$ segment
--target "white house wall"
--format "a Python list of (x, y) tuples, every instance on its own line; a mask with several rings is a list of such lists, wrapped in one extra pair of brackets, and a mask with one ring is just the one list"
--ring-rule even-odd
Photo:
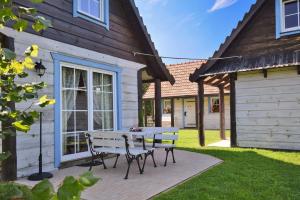
[[(205, 97), (204, 102), (204, 126), (206, 130), (215, 130), (220, 129), (220, 113), (211, 113), (209, 112), (209, 108), (208, 101), (209, 97)], [(174, 115), (175, 127), (184, 128), (184, 124), (183, 117), (184, 113), (183, 108), (183, 99), (181, 98), (176, 98), (174, 102), (174, 107), (175, 107), (174, 111)], [(225, 96), (225, 127), (226, 129), (230, 129), (230, 100), (229, 96)], [(194, 100), (194, 97), (189, 100)]]
[(236, 83), (236, 98), (237, 130), (237, 135), (238, 145), (242, 147), (253, 147), (300, 150), (300, 78), (295, 67), (268, 70), (268, 77), (264, 79), (263, 72), (239, 73)]
[[(1, 32), (15, 39), (15, 50), (18, 56), (22, 56), (27, 47), (33, 44), (37, 44), (40, 48), (39, 57), (38, 59), (42, 59), (44, 65), (46, 66), (47, 70), (46, 74), (40, 79), (35, 72), (29, 72), (30, 76), (27, 80), (31, 82), (38, 82), (42, 80), (47, 83), (48, 87), (41, 92), (41, 94), (46, 94), (53, 98), (54, 94), (54, 76), (53, 71), (54, 64), (50, 53), (53, 52), (61, 53), (85, 59), (89, 59), (100, 63), (104, 63), (117, 66), (123, 68), (122, 75), (122, 125), (124, 129), (138, 124), (138, 115), (137, 72), (141, 67), (146, 67), (141, 64), (102, 54), (45, 38), (27, 33), (20, 33), (8, 28), (3, 28)], [(39, 139), (39, 124), (38, 122), (32, 126), (32, 130), (28, 134), (20, 133), (17, 134), (17, 159), (18, 177), (25, 176), (38, 171)], [(54, 169), (54, 106), (50, 106), (42, 110), (44, 114), (43, 125), (43, 165), (46, 172)], [(27, 108), (31, 103), (29, 102), (16, 105), (17, 108)]]

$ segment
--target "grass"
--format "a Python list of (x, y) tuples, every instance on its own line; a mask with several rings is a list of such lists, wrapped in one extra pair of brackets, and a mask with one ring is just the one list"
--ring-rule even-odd
[[(199, 148), (198, 137), (198, 130), (188, 129), (184, 129), (186, 130), (180, 130), (179, 135), (179, 140), (177, 144), (178, 147), (184, 147), (195, 148)], [(205, 138), (206, 144), (211, 144), (220, 141), (220, 132), (217, 130), (209, 130), (205, 131)], [(230, 135), (230, 131), (226, 131), (226, 136), (228, 139)]]
[(185, 130), (180, 132), (180, 140), (179, 145), (182, 149), (199, 153), (207, 154), (224, 160), (224, 163), (215, 167), (200, 175), (195, 177), (188, 181), (167, 192), (162, 194), (155, 198), (157, 200), (181, 200), (190, 199), (217, 200), (221, 199), (240, 200), (293, 200), (300, 199), (300, 152), (284, 152), (265, 150), (252, 149), (230, 148), (199, 148), (197, 140), (191, 137), (195, 134)]

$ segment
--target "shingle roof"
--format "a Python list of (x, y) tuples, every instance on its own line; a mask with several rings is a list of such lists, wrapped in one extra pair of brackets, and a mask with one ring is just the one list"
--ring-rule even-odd
[[(189, 75), (194, 72), (195, 69), (198, 68), (203, 65), (206, 61), (195, 61), (191, 62), (181, 63), (179, 64), (167, 65), (167, 67), (170, 72), (174, 77), (176, 82), (173, 86), (168, 82), (162, 82), (162, 98), (171, 97), (194, 96), (197, 96), (198, 88), (197, 83), (191, 83), (189, 80)], [(154, 83), (151, 83), (147, 91), (143, 97), (145, 99), (153, 99), (154, 97)], [(205, 94), (208, 95), (214, 94), (218, 94), (219, 92), (218, 88), (206, 85), (205, 86)], [(228, 91), (225, 92), (228, 93)]]

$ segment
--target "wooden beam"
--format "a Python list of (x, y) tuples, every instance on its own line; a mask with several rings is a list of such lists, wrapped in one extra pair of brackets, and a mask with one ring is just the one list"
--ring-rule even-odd
[(264, 78), (266, 78), (268, 77), (268, 73), (267, 69), (263, 69), (262, 72), (263, 70)]
[[(145, 100), (143, 101), (144, 109), (144, 126), (147, 127), (148, 126), (147, 121), (147, 115), (146, 108), (147, 100)], [(150, 102), (151, 104), (151, 99)]]
[(159, 79), (155, 79), (155, 109), (155, 127), (161, 127), (162, 125), (162, 114), (161, 101), (162, 103), (161, 98), (161, 80)]
[(225, 75), (221, 78), (219, 78), (221, 79), (216, 82), (210, 85), (217, 87), (221, 84), (224, 85), (228, 83), (229, 81), (229, 77), (226, 75)]
[(204, 81), (203, 79), (199, 79), (198, 86), (198, 99), (197, 103), (198, 107), (198, 124), (199, 142), (200, 146), (205, 146), (205, 140), (204, 123)]
[(222, 140), (226, 140), (225, 129), (225, 111), (224, 94), (224, 86), (219, 86), (219, 103), (220, 119), (220, 137)]
[(199, 119), (198, 110), (198, 106), (199, 108), (198, 101), (198, 96), (196, 96), (195, 99), (195, 106), (196, 108), (195, 109), (196, 113), (195, 111), (196, 115), (196, 128), (199, 129), (199, 122), (198, 117)]
[[(8, 152), (11, 154), (10, 155), (7, 159), (2, 162), (1, 171), (2, 169), (2, 181), (13, 181), (17, 179), (17, 162), (16, 141), (16, 131), (13, 127), (12, 129), (11, 126), (12, 120), (8, 120), (10, 121), (2, 122), (2, 131), (6, 131), (11, 133), (11, 135), (4, 137), (6, 138), (2, 140), (2, 152)], [(3, 46), (4, 47), (14, 51), (14, 39), (10, 37), (4, 37)], [(11, 101), (8, 105), (11, 111), (15, 111), (15, 103)]]
[(300, 75), (300, 65), (297, 66), (298, 75)]
[(235, 82), (237, 78), (237, 74), (235, 73), (231, 74), (230, 75), (230, 109), (231, 127), (231, 147), (236, 147), (237, 145), (237, 140), (236, 123), (236, 93)]
[(144, 119), (143, 111), (142, 106), (143, 108), (143, 87), (142, 74), (142, 70), (139, 70), (138, 73), (137, 77), (138, 91), (138, 121), (139, 127), (143, 127), (144, 126), (143, 117)]
[(174, 117), (175, 113), (174, 98), (171, 98), (171, 127), (174, 127), (175, 125), (175, 115)]
[(204, 84), (210, 84), (216, 80), (220, 78), (220, 75), (216, 75), (214, 76), (209, 79), (204, 81)]

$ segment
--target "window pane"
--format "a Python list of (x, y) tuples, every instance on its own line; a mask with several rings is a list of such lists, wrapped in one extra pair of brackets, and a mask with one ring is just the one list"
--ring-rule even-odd
[(76, 115), (76, 131), (88, 131), (88, 114), (87, 110), (86, 112), (80, 112), (82, 111), (78, 112), (77, 110)]
[(63, 111), (62, 114), (62, 131), (65, 132), (73, 132), (75, 130), (74, 125), (74, 112)]
[(98, 91), (94, 91), (93, 94), (94, 94), (93, 97), (93, 104), (94, 108), (92, 109), (97, 110), (103, 110), (103, 105), (102, 100), (103, 92)]
[(103, 74), (103, 81), (104, 91), (107, 92), (111, 92), (113, 91), (112, 86), (112, 81), (113, 83), (112, 76), (110, 75)]
[(84, 12), (89, 13), (89, 0), (79, 0), (79, 10)]
[(104, 98), (103, 99), (103, 109), (106, 110), (113, 110), (113, 94), (111, 93), (103, 93)]
[(77, 88), (83, 90), (87, 90), (87, 72), (83, 70), (76, 70), (75, 73), (76, 77), (75, 78), (75, 88)]
[(74, 110), (74, 90), (63, 90), (62, 93), (62, 109), (65, 110)]
[(62, 87), (65, 88), (74, 88), (74, 69), (65, 67), (63, 67), (62, 72)]
[(94, 123), (94, 130), (102, 130), (103, 128), (103, 124), (102, 126), (103, 122), (103, 113), (98, 111), (96, 111), (93, 113)]
[(109, 112), (104, 112), (104, 129), (107, 130), (113, 130), (113, 112), (111, 111), (107, 111)]
[(63, 155), (65, 155), (74, 154), (75, 152), (75, 136), (72, 132), (72, 134), (64, 134), (63, 137)]
[(285, 15), (296, 14), (298, 12), (297, 3), (298, 5), (297, 1), (292, 2), (286, 3), (284, 5), (285, 12)]
[(90, 8), (90, 14), (95, 17), (98, 18), (100, 18), (100, 4), (99, 0), (90, 0), (91, 5)]
[(297, 15), (286, 16), (285, 19), (285, 28), (289, 28), (298, 27), (298, 15), (296, 14)]
[(80, 91), (75, 91), (76, 97), (76, 110), (88, 110), (88, 102), (87, 93), (86, 91), (82, 91), (78, 90)]
[(84, 152), (88, 151), (88, 146), (86, 141), (85, 134), (83, 133), (79, 133), (77, 134), (76, 135), (76, 153)]

